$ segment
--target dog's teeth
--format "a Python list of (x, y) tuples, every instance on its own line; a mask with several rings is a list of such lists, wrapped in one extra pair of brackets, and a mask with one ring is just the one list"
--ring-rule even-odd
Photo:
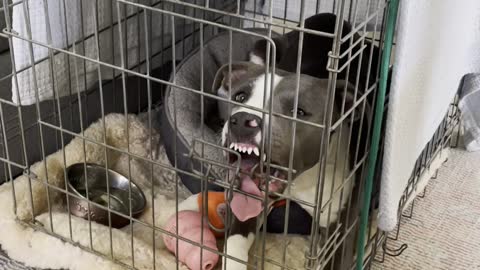
[(233, 149), (235, 145), (235, 143), (231, 143), (229, 147), (231, 149)]
[(237, 151), (238, 149), (238, 144), (235, 144), (234, 146), (234, 150)]
[(247, 151), (247, 147), (244, 146), (242, 150), (243, 153), (246, 153)]
[(254, 155), (260, 156), (259, 150), (258, 147), (255, 147), (253, 150), (253, 152), (256, 154)]
[(247, 151), (249, 155), (251, 154), (253, 150), (252, 147), (249, 147)]

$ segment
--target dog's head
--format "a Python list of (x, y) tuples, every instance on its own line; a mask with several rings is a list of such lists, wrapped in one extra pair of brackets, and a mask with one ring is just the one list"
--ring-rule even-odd
[[(242, 164), (238, 164), (237, 155), (230, 154), (228, 158), (231, 164), (239, 165), (242, 172), (252, 175), (251, 177), (240, 177), (240, 190), (256, 195), (262, 195), (260, 190), (265, 189), (265, 177), (259, 177), (264, 170), (259, 166), (261, 159), (266, 160), (270, 159), (272, 164), (277, 166), (271, 167), (270, 174), (273, 178), (268, 185), (268, 190), (272, 192), (282, 192), (285, 187), (284, 181), (287, 177), (287, 171), (275, 167), (279, 166), (289, 168), (290, 151), (293, 150), (292, 166), (297, 175), (319, 163), (319, 153), (323, 129), (318, 126), (323, 125), (326, 118), (328, 98), (328, 80), (315, 78), (307, 75), (300, 75), (298, 98), (298, 104), (296, 112), (297, 121), (294, 135), (293, 126), (295, 122), (292, 118), (294, 114), (297, 78), (296, 74), (278, 70), (273, 75), (265, 72), (265, 67), (247, 62), (234, 62), (231, 66), (225, 65), (218, 70), (213, 86), (219, 96), (223, 97), (250, 107), (220, 102), (219, 107), (220, 115), (225, 121), (222, 133), (222, 145), (234, 150), (240, 154)], [(337, 83), (337, 92), (343, 93), (345, 83)], [(338, 110), (334, 110), (333, 120), (338, 119), (339, 115)], [(273, 116), (269, 117), (269, 113), (263, 113), (259, 110), (269, 111), (270, 105)], [(260, 157), (262, 146), (265, 147), (265, 156)], [(268, 147), (271, 142), (271, 156), (268, 158)], [(352, 101), (349, 95), (345, 100), (347, 104)]]

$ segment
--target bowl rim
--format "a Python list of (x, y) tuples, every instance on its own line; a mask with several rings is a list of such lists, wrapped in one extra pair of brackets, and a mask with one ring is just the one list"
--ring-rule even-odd
[[(95, 167), (105, 169), (103, 170), (107, 169), (109, 173), (116, 174), (124, 178), (131, 183), (132, 187), (135, 187), (138, 191), (139, 194), (142, 199), (142, 204), (140, 208), (134, 212), (132, 208), (132, 217), (141, 213), (145, 210), (147, 203), (146, 198), (143, 192), (139, 186), (132, 180), (120, 173), (109, 168), (105, 168), (105, 166), (89, 162), (80, 162), (78, 163), (74, 163), (70, 165), (66, 168), (66, 175), (68, 187), (71, 191), (81, 198), (82, 198), (90, 202), (86, 197), (79, 193), (77, 189), (72, 185), (69, 175), (69, 173), (72, 169), (72, 168), (80, 165), (87, 166)], [(104, 211), (109, 211), (110, 213), (110, 209), (101, 209)], [(128, 212), (127, 215), (129, 214)]]

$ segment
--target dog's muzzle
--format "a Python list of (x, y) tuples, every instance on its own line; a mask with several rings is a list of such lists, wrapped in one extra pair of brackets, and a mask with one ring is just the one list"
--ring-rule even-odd
[(250, 140), (259, 132), (261, 131), (262, 122), (261, 118), (255, 115), (245, 112), (238, 112), (231, 116), (229, 122), (230, 126), (230, 130), (232, 134), (236, 139), (237, 141)]

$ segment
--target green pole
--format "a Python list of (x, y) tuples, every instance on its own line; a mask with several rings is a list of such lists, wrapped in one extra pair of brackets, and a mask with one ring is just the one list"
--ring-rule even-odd
[(385, 95), (389, 70), (389, 66), (391, 57), (391, 52), (399, 4), (399, 0), (390, 0), (388, 7), (388, 14), (385, 32), (385, 41), (383, 45), (383, 53), (381, 61), (381, 66), (379, 82), (379, 88), (377, 92), (376, 102), (376, 106), (373, 125), (373, 130), (370, 153), (369, 151), (367, 177), (365, 183), (364, 191), (363, 206), (361, 211), (359, 237), (357, 244), (357, 251), (356, 270), (362, 270), (365, 250), (365, 242), (368, 220), (373, 179), (374, 177), (382, 126), (382, 121), (384, 109)]

